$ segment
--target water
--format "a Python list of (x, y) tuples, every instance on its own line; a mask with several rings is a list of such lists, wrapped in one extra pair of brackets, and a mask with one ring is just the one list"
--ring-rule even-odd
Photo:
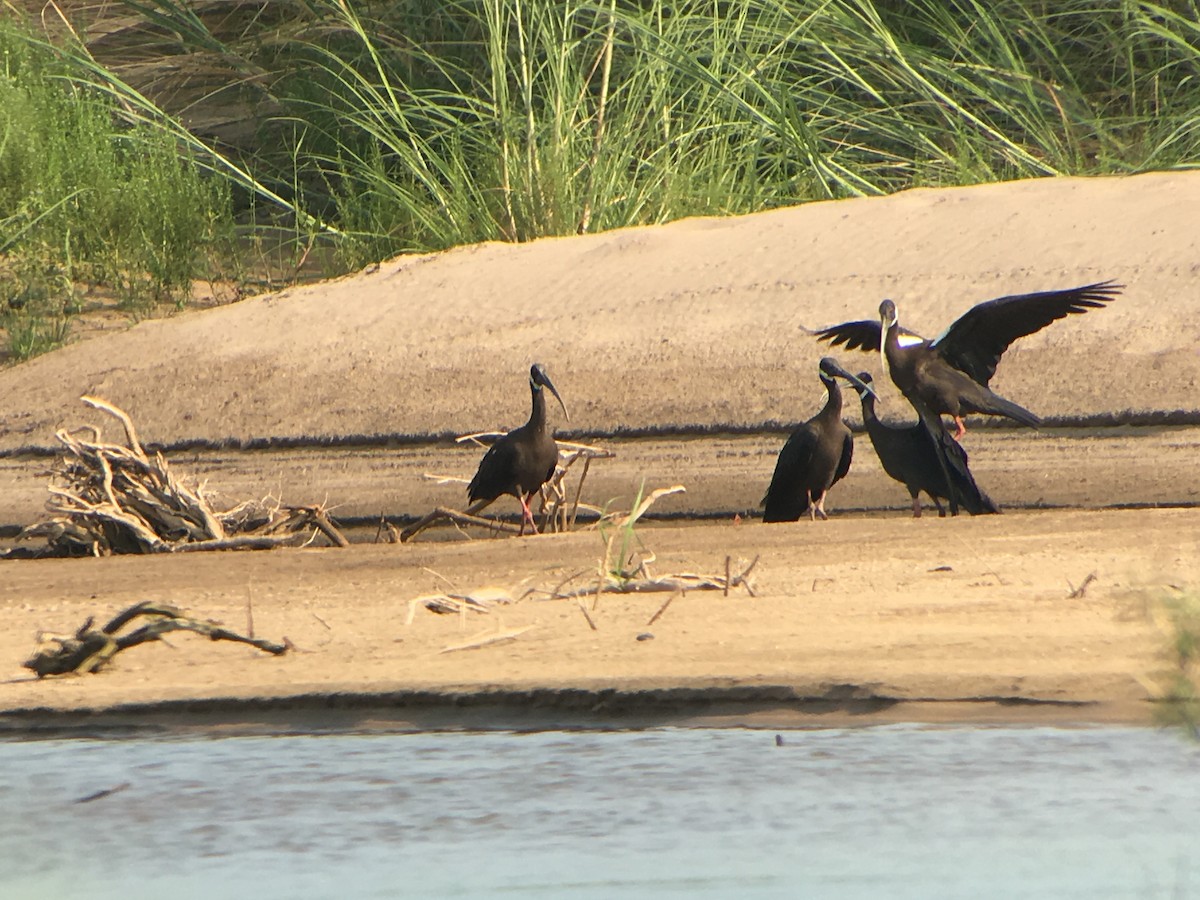
[[(1200, 897), (1200, 748), (1171, 733), (1142, 729), (940, 728), (888, 726), (784, 732), (782, 747), (768, 731), (667, 729), (631, 732), (367, 734), (203, 739), (62, 740), (0, 743), (0, 897), (10, 900), (65, 897), (115, 898), (652, 897)], [(126, 782), (130, 787), (87, 804), (74, 800)]]

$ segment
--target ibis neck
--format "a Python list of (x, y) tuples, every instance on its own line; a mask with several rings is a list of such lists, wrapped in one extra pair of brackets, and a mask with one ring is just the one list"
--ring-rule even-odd
[(821, 378), (826, 387), (827, 391), (827, 400), (825, 405), (819, 415), (825, 418), (829, 418), (840, 419), (843, 407), (842, 392), (835, 379)]
[(545, 393), (539, 386), (531, 384), (531, 414), (527, 426), (530, 430), (545, 431), (547, 419)]
[(868, 394), (861, 397), (862, 409), (864, 424), (873, 424), (878, 422), (878, 418), (875, 407), (875, 398)]

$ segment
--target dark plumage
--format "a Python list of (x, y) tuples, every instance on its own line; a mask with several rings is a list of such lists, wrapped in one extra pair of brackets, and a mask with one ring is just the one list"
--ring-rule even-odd
[(518, 498), (522, 508), (522, 535), (527, 521), (533, 532), (537, 532), (529, 506), (529, 500), (553, 474), (558, 460), (558, 449), (551, 430), (547, 428), (546, 404), (543, 387), (553, 392), (569, 421), (565, 405), (542, 365), (534, 364), (530, 369), (529, 381), (532, 398), (532, 409), (528, 422), (503, 436), (488, 449), (468, 487), (468, 498), (473, 503), (468, 512), (474, 513), (502, 495), (510, 494)]
[[(999, 508), (977, 485), (968, 468), (968, 457), (963, 447), (941, 428), (936, 438), (922, 421), (906, 426), (888, 426), (877, 417), (875, 406), (875, 396), (866, 389), (872, 382), (871, 376), (864, 372), (857, 375), (864, 388), (857, 388), (861, 399), (864, 425), (883, 468), (890, 477), (906, 486), (911, 496), (914, 517), (921, 517), (920, 492), (929, 494), (941, 517), (946, 514), (940, 499), (950, 499), (953, 514), (959, 505), (972, 515), (1000, 512)], [(938, 452), (943, 453), (943, 461), (938, 460)]]
[(816, 337), (837, 346), (868, 351), (882, 350), (884, 365), (896, 385), (923, 417), (948, 415), (954, 418), (959, 439), (965, 432), (962, 416), (971, 413), (998, 414), (1035, 427), (1041, 422), (1035, 414), (989, 390), (988, 384), (1003, 353), (1016, 339), (1040, 330), (1059, 318), (1101, 307), (1117, 297), (1124, 286), (1105, 281), (1072, 289), (1007, 296), (978, 304), (959, 317), (936, 339), (929, 341), (899, 326), (895, 304), (887, 299), (880, 305), (880, 321), (855, 321), (827, 327), (816, 332)]
[[(831, 486), (843, 478), (849, 470), (853, 452), (853, 440), (850, 430), (842, 420), (842, 394), (835, 377), (843, 378), (858, 388), (861, 383), (846, 371), (833, 359), (826, 357), (819, 362), (820, 379), (827, 389), (827, 399), (823, 408), (812, 418), (795, 429), (779, 453), (771, 483), (762, 501), (765, 508), (763, 521), (768, 523), (796, 521), (807, 511), (813, 520), (817, 516), (828, 519), (823, 507), (826, 494)], [(863, 389), (871, 393), (871, 387), (863, 385)]]

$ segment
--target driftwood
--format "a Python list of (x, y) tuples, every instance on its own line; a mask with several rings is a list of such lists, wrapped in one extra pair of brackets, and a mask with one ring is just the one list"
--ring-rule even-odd
[[(541, 532), (566, 532), (574, 528), (580, 509), (598, 514), (600, 510), (581, 503), (582, 489), (592, 460), (615, 457), (615, 452), (584, 444), (558, 441), (559, 459), (553, 476), (541, 489), (541, 503), (538, 514), (538, 527)], [(484, 527), (496, 533), (519, 535), (519, 527), (497, 520), (478, 517), (478, 513), (493, 501), (477, 501), (463, 511), (444, 506), (439, 506), (400, 532), (400, 541), (407, 542), (432, 525), (446, 520), (455, 524)], [(472, 442), (482, 447), (488, 446), (487, 439), (495, 440), (503, 436), (504, 432), (482, 432), (458, 437), (457, 442)], [(583, 459), (583, 466), (572, 499), (568, 500), (566, 477), (573, 463)], [(467, 484), (467, 479), (426, 473), (426, 477), (435, 480), (440, 484)]]
[[(290, 646), (289, 642), (279, 643), (242, 635), (225, 628), (218, 622), (199, 620), (185, 615), (176, 607), (145, 601), (125, 609), (99, 630), (93, 629), (94, 617), (89, 617), (72, 636), (38, 635), (43, 647), (22, 664), (40, 678), (57, 675), (93, 673), (98, 671), (120, 651), (153, 640), (173, 631), (191, 631), (208, 637), (212, 640), (226, 640), (245, 643), (275, 655), (282, 655)], [(119, 635), (121, 629), (139, 617), (145, 622), (133, 631)]]
[(22, 530), (18, 540), (46, 539), (48, 555), (83, 555), (264, 548), (304, 542), (323, 534), (332, 544), (343, 547), (349, 544), (320, 506), (289, 506), (267, 501), (246, 501), (224, 510), (215, 509), (201, 486), (192, 489), (173, 473), (161, 453), (150, 456), (142, 446), (131, 418), (123, 411), (101, 399), (84, 396), (83, 402), (120, 420), (125, 430), (126, 444), (102, 442), (100, 429), (91, 425), (73, 432), (59, 429), (55, 436), (66, 450), (52, 474), (47, 505), (50, 518)]

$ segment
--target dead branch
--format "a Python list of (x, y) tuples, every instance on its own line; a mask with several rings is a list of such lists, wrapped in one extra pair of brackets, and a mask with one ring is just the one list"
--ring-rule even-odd
[(437, 507), (417, 522), (407, 527), (400, 532), (400, 542), (407, 542), (426, 528), (440, 521), (450, 521), (457, 524), (474, 525), (487, 528), (503, 533), (519, 534), (519, 527), (495, 520), (480, 517), (470, 514), (469, 510), (479, 507), (478, 503), (465, 512), (452, 509), (448, 507)]
[[(72, 637), (40, 636), (43, 647), (22, 664), (41, 678), (58, 675), (93, 673), (98, 671), (119, 652), (149, 641), (161, 639), (164, 634), (176, 631), (191, 631), (215, 640), (226, 640), (248, 644), (273, 655), (282, 655), (288, 648), (288, 642), (278, 643), (242, 635), (225, 628), (219, 622), (199, 620), (185, 615), (176, 607), (144, 601), (122, 611), (99, 630), (92, 629), (94, 618), (90, 616)], [(121, 629), (139, 617), (146, 623), (132, 631), (120, 635)]]
[(201, 485), (192, 489), (176, 476), (161, 453), (148, 456), (127, 413), (103, 399), (85, 396), (83, 402), (118, 419), (124, 428), (128, 445), (102, 442), (98, 426), (55, 432), (64, 452), (51, 474), (46, 505), (50, 518), (22, 530), (18, 540), (46, 539), (46, 555), (97, 555), (273, 547), (310, 539), (320, 532), (336, 547), (349, 545), (321, 506), (284, 506), (266, 501), (243, 501), (223, 511), (214, 508)]

